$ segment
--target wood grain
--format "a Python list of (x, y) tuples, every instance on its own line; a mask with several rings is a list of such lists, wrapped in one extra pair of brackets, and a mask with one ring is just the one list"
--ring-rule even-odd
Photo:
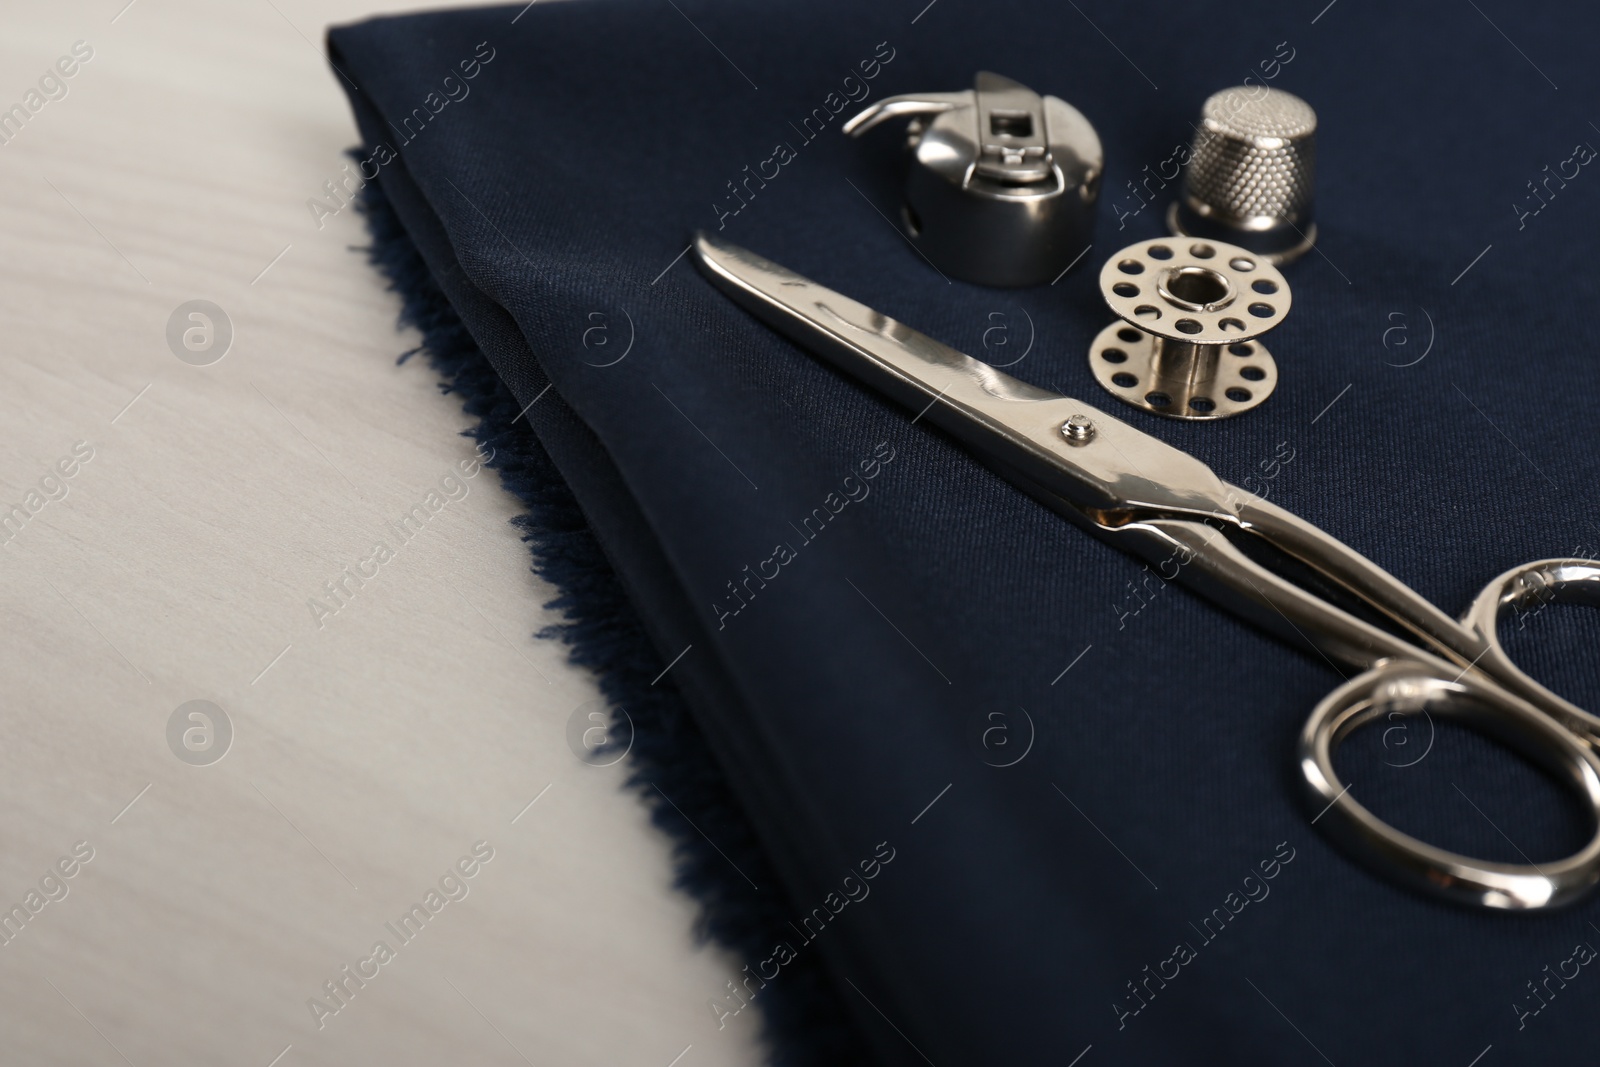
[[(566, 745), (568, 715), (598, 695), (592, 678), (565, 665), (563, 648), (528, 636), (552, 620), (510, 519), (516, 506), (489, 472), (477, 476), (319, 627), (307, 605), (473, 451), (458, 434), (468, 421), (422, 362), (394, 363), (416, 338), (395, 331), (396, 301), (355, 250), (366, 238), (349, 210), (317, 229), (304, 202), (339, 171), (355, 129), (319, 46), (326, 24), (367, 14), (359, 2), (103, 0), (7, 7), (0, 39), (0, 109), (19, 102), (78, 40), (94, 53), (0, 150), (0, 508), (24, 507), (0, 554), (5, 643), (0, 656), (0, 907), (42, 901), (0, 951), (4, 1062), (23, 1064), (638, 1064), (686, 1067), (757, 1060), (753, 1012), (719, 1030), (706, 1005), (739, 964), (692, 941), (693, 902), (671, 890), (667, 846), (621, 783), (626, 766), (586, 767)], [(165, 336), (169, 314), (189, 299), (213, 300), (233, 323), (233, 344), (219, 363), (195, 367), (174, 357)], [(180, 761), (166, 739), (174, 709), (197, 698), (223, 708), (235, 732), (225, 758), (204, 767)], [(411, 941), (387, 929), (482, 840), (493, 851)], [(307, 1002), (384, 940), (395, 956), (320, 1021)], [(65, 879), (54, 865), (81, 841), (94, 852)]]

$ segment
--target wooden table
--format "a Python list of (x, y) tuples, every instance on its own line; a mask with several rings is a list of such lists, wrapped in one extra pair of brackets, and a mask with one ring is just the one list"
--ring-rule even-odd
[[(667, 844), (621, 784), (627, 766), (585, 766), (567, 746), (568, 716), (598, 695), (593, 678), (565, 665), (562, 646), (529, 636), (553, 619), (510, 519), (518, 508), (490, 471), (447, 485), (464, 487), (329, 615), (307, 605), (371, 557), (374, 543), (472, 454), (464, 415), (422, 361), (394, 362), (416, 339), (395, 329), (398, 302), (354, 247), (367, 239), (353, 210), (316, 224), (305, 203), (339, 172), (356, 133), (320, 47), (325, 25), (367, 15), (360, 1), (73, 0), (11, 7), (0, 19), (0, 108), (23, 107), (0, 127), (0, 337), (0, 603), (6, 621), (0, 699), (0, 908), (20, 907), (0, 929), (0, 1060), (27, 1065), (590, 1064), (698, 1067), (758, 1060), (754, 1012), (718, 1027), (706, 1005), (740, 964), (692, 941), (693, 902), (672, 890)], [(169, 317), (193, 299), (222, 308), (233, 337), (218, 361), (219, 323), (179, 316), (176, 350), (167, 340)]]

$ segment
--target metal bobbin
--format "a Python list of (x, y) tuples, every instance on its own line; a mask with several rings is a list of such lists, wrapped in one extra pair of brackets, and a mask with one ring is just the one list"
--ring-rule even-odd
[(1278, 381), (1276, 362), (1257, 337), (1279, 324), (1291, 306), (1289, 286), (1283, 276), (1264, 256), (1218, 241), (1182, 237), (1154, 239), (1129, 246), (1112, 256), (1099, 275), (1102, 295), (1121, 321), (1103, 329), (1090, 346), (1089, 363), (1094, 376), (1107, 391), (1125, 402), (1159, 415), (1188, 420), (1219, 420), (1252, 409), (1270, 397)]

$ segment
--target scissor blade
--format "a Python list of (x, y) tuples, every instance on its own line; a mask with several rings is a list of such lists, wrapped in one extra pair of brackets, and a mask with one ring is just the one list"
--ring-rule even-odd
[[(1199, 460), (1128, 425), (1089, 404), (1029, 385), (849, 298), (798, 275), (743, 248), (701, 232), (694, 243), (696, 257), (707, 276), (736, 301), (779, 332), (941, 427), (1031, 491), (1053, 494), (1102, 525), (1118, 525), (1143, 512), (1233, 517), (1234, 507), (1224, 483)], [(1073, 444), (1063, 435), (1063, 426), (1071, 416), (1085, 416), (1094, 427), (1085, 443)]]

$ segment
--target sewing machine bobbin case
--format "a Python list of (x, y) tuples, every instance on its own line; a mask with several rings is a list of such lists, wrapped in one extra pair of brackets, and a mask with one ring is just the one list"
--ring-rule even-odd
[(954, 277), (984, 285), (1013, 287), (1053, 282), (1090, 246), (1104, 157), (1097, 132), (1081, 113), (1061, 99), (1038, 94), (1019, 83), (991, 72), (978, 72), (973, 90), (895, 96), (878, 102), (852, 117), (842, 129), (854, 137), (891, 118), (910, 117), (907, 147), (912, 152), (901, 222), (907, 237), (938, 269)]

